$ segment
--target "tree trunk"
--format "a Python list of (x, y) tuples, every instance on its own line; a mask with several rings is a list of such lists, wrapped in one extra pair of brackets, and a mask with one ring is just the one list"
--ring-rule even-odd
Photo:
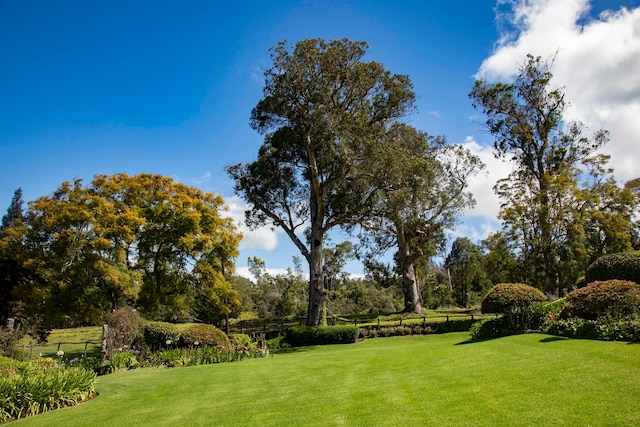
[(321, 318), (322, 307), (326, 297), (323, 286), (324, 282), (322, 246), (322, 236), (320, 232), (312, 229), (311, 250), (309, 260), (309, 269), (310, 273), (309, 288), (309, 298), (307, 316), (307, 326), (316, 326), (320, 324)]
[(423, 309), (421, 304), (422, 300), (415, 273), (415, 269), (408, 245), (403, 235), (402, 237), (399, 232), (398, 239), (399, 246), (398, 258), (402, 272), (402, 283), (405, 306), (403, 312), (410, 313), (421, 313)]

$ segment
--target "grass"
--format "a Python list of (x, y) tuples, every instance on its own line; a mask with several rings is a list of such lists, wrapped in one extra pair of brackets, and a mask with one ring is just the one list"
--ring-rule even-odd
[(524, 335), (468, 344), (468, 332), (440, 335), (371, 339), (358, 344), (303, 348), (276, 354), (272, 357), (233, 363), (185, 368), (136, 370), (99, 378), (97, 389), (101, 396), (91, 402), (19, 421), (14, 425), (35, 426), (135, 425), (140, 426), (210, 425), (231, 426), (259, 425), (350, 426), (411, 425), (456, 426), (537, 426), (640, 425), (640, 413), (635, 409), (640, 398), (640, 346), (625, 343), (562, 339), (538, 334)]
[(60, 343), (60, 350), (63, 350), (65, 354), (65, 359), (69, 359), (83, 356), (85, 349), (85, 343), (88, 342), (86, 349), (89, 356), (100, 356), (101, 352), (101, 346), (102, 326), (91, 326), (66, 329), (54, 329), (49, 336), (46, 344), (42, 345), (36, 345), (31, 349), (30, 345), (33, 341), (32, 337), (26, 336), (20, 341), (16, 348), (24, 351), (28, 356), (31, 352), (32, 357), (37, 357), (40, 353), (44, 356), (49, 357), (56, 357), (56, 352), (58, 349), (58, 343)]

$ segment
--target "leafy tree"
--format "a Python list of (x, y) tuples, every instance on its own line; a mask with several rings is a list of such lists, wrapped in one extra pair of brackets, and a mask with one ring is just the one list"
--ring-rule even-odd
[(378, 203), (372, 206), (372, 214), (369, 220), (363, 223), (365, 229), (371, 234), (373, 243), (378, 250), (386, 250), (393, 246), (397, 247), (397, 260), (402, 279), (402, 287), (405, 298), (405, 312), (422, 312), (421, 294), (416, 271), (417, 264), (434, 256), (445, 245), (445, 231), (455, 225), (459, 213), (465, 208), (475, 204), (472, 195), (466, 190), (468, 178), (478, 172), (483, 166), (479, 159), (460, 146), (446, 144), (444, 138), (429, 136), (406, 125), (394, 124), (387, 133), (385, 143), (378, 146), (373, 158), (382, 160), (372, 164), (371, 182), (379, 191)]
[[(563, 114), (567, 104), (561, 90), (551, 87), (552, 74), (548, 63), (529, 55), (514, 83), (491, 83), (478, 80), (470, 94), (474, 106), (486, 114), (486, 126), (495, 138), (494, 147), (497, 158), (511, 158), (519, 168), (496, 185), (496, 192), (503, 200), (500, 216), (503, 222), (504, 234), (518, 249), (527, 282), (534, 284), (549, 293), (562, 293), (562, 288), (573, 285), (580, 271), (584, 270), (595, 253), (629, 246), (630, 216), (624, 202), (626, 196), (614, 189), (615, 185), (611, 178), (611, 170), (604, 167), (608, 159), (604, 156), (597, 156), (594, 152), (608, 141), (608, 132), (600, 129), (591, 139), (586, 136), (584, 126), (578, 122), (563, 123)], [(582, 181), (586, 177), (591, 177), (592, 183)]]
[(14, 195), (11, 202), (6, 214), (2, 218), (0, 226), (0, 230), (3, 230), (9, 227), (14, 221), (18, 221), (22, 219), (23, 215), (23, 211), (22, 188), (15, 189)]
[[(413, 109), (414, 95), (409, 77), (401, 75), (393, 75), (379, 63), (362, 61), (368, 44), (344, 39), (327, 42), (319, 39), (307, 39), (299, 42), (293, 47), (282, 41), (272, 51), (273, 66), (265, 71), (264, 97), (251, 112), (251, 127), (266, 135), (257, 160), (249, 164), (239, 164), (228, 168), (228, 173), (235, 181), (235, 191), (250, 204), (251, 210), (247, 212), (247, 224), (255, 226), (268, 224), (282, 228), (298, 248), (309, 265), (309, 297), (307, 313), (307, 325), (317, 325), (321, 320), (321, 309), (326, 298), (324, 289), (323, 246), (326, 233), (333, 228), (356, 222), (368, 211), (377, 189), (363, 184), (370, 171), (362, 167), (368, 161), (373, 143), (380, 141), (389, 126)], [(309, 226), (309, 244), (305, 243), (299, 232)]]
[(204, 296), (225, 313), (235, 302), (225, 278), (225, 273), (231, 273), (239, 239), (231, 220), (220, 215), (224, 207), (221, 198), (158, 175), (143, 174), (135, 176), (118, 175), (97, 175), (89, 186), (84, 186), (81, 180), (65, 182), (50, 196), (44, 196), (31, 203), (22, 223), (8, 229), (1, 243), (25, 271), (16, 290), (25, 315), (43, 314), (49, 326), (95, 323), (103, 318), (105, 313), (128, 304), (134, 304), (149, 318), (177, 320), (189, 315), (197, 296)]
[[(14, 295), (14, 291), (20, 279), (21, 271), (20, 265), (0, 245), (0, 328), (6, 324), (7, 319), (15, 315), (18, 301)], [(17, 225), (23, 219), (23, 210), (22, 191), (19, 187), (15, 192), (6, 214), (2, 217), (2, 221), (0, 225), (0, 239), (5, 235), (5, 231), (13, 224)]]
[(448, 272), (453, 285), (454, 295), (459, 306), (466, 307), (470, 306), (470, 294), (472, 291), (483, 295), (487, 285), (487, 281), (484, 273), (482, 252), (479, 247), (471, 242), (468, 238), (458, 238), (453, 242), (451, 250), (446, 259), (444, 265)]
[(483, 268), (487, 278), (491, 284), (508, 283), (520, 283), (525, 281), (525, 276), (523, 273), (522, 262), (516, 256), (513, 246), (514, 243), (501, 232), (496, 232), (489, 235), (486, 239), (482, 241), (482, 248), (484, 252), (483, 261)]

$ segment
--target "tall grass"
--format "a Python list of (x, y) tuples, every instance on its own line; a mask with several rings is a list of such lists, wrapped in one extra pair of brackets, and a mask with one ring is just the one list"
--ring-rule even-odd
[(268, 358), (247, 360), (239, 363), (199, 366), (177, 369), (136, 370), (100, 378), (99, 387), (100, 397), (85, 404), (20, 420), (15, 425), (36, 426), (116, 426), (125, 425), (148, 426), (279, 426), (288, 425), (311, 426), (535, 426), (640, 425), (637, 403), (640, 399), (640, 346), (625, 343), (562, 339), (545, 335), (531, 334), (473, 343), (468, 343), (469, 333), (371, 339), (358, 344), (293, 349)]

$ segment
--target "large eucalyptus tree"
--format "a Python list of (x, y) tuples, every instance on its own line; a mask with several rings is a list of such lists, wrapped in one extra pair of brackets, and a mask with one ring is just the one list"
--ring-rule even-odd
[(298, 42), (294, 47), (283, 41), (272, 49), (273, 66), (265, 71), (264, 97), (252, 111), (251, 126), (266, 136), (254, 163), (231, 165), (227, 171), (235, 181), (235, 191), (250, 204), (246, 217), (249, 226), (270, 225), (283, 229), (309, 264), (309, 296), (307, 325), (316, 325), (320, 322), (321, 308), (325, 300), (323, 262), (323, 242), (327, 232), (333, 228), (357, 222), (368, 213), (379, 190), (369, 184), (370, 171), (365, 167), (374, 143), (381, 141), (389, 126), (413, 110), (415, 96), (408, 76), (392, 74), (377, 62), (365, 62), (363, 58), (368, 47), (366, 43), (344, 39), (331, 41), (309, 39)]

